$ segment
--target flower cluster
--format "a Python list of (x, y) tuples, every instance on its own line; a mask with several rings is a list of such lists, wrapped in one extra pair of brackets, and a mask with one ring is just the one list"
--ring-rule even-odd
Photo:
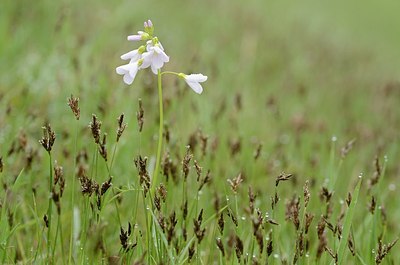
[[(154, 27), (150, 19), (144, 23), (144, 31), (139, 31), (134, 35), (127, 36), (128, 41), (132, 41), (136, 42), (141, 41), (145, 41), (145, 45), (142, 45), (138, 48), (122, 55), (120, 59), (129, 61), (129, 63), (118, 67), (116, 69), (117, 74), (122, 75), (124, 82), (129, 85), (133, 83), (137, 73), (140, 69), (144, 69), (150, 67), (153, 73), (157, 75), (161, 73), (161, 69), (165, 63), (169, 62), (169, 57), (165, 52), (163, 46), (156, 36), (153, 35), (154, 31)], [(200, 83), (207, 81), (207, 76), (200, 74), (193, 74), (187, 75), (182, 73), (168, 72), (169, 73), (174, 74), (185, 80), (186, 82), (196, 93), (201, 94), (203, 89)]]

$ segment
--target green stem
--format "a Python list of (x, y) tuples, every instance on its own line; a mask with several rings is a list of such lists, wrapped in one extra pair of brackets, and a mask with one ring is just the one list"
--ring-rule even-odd
[[(68, 260), (68, 264), (71, 264), (72, 260), (73, 246), (74, 248), (73, 239), (74, 225), (74, 221), (73, 214), (74, 216), (75, 198), (75, 181), (76, 177), (75, 173), (76, 165), (76, 159), (74, 159), (73, 172), (72, 182), (71, 195), (71, 216), (72, 216), (71, 220), (69, 249)], [(74, 149), (74, 157), (76, 157), (77, 153), (77, 145), (78, 127), (78, 123), (76, 123), (75, 130)]]
[(51, 153), (49, 151), (49, 161), (50, 159), (49, 166), (50, 173), (49, 180), (49, 190), (50, 194), (49, 198), (48, 209), (47, 213), (48, 219), (48, 230), (47, 239), (48, 259), (50, 259), (51, 242), (50, 241), (51, 237), (51, 233), (52, 211), (52, 195), (51, 197), (52, 192), (53, 180), (52, 161)]
[(159, 172), (161, 156), (162, 143), (163, 139), (163, 100), (162, 91), (161, 72), (162, 71), (158, 70), (158, 85), (159, 105), (159, 129), (158, 146), (157, 151), (156, 164), (155, 169), (153, 173), (152, 189), (152, 193), (154, 194), (154, 190), (156, 185)]

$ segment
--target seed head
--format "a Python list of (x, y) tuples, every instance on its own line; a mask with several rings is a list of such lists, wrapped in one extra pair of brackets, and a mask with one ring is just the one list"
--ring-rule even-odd
[(90, 130), (91, 128), (92, 135), (94, 139), (96, 144), (100, 144), (101, 126), (102, 123), (98, 119), (96, 115), (94, 114), (92, 114), (92, 120), (89, 125)]
[(142, 100), (140, 99), (138, 100), (139, 104), (138, 102), (139, 105), (139, 108), (136, 114), (137, 118), (138, 125), (139, 129), (139, 132), (142, 132), (144, 121), (144, 110), (142, 104)]
[(309, 183), (309, 181), (307, 180), (303, 188), (304, 200), (304, 207), (306, 208), (308, 205), (310, 198)]
[(219, 250), (220, 250), (223, 257), (225, 257), (225, 253), (224, 246), (222, 242), (221, 238), (217, 238), (216, 241), (217, 246)]
[(101, 196), (105, 194), (107, 191), (112, 185), (111, 180), (112, 182), (112, 176), (110, 176), (110, 177), (106, 182), (102, 183), (101, 188), (100, 194)]
[(119, 142), (119, 140), (122, 135), (124, 131), (127, 126), (126, 122), (125, 124), (124, 121), (124, 113), (122, 113), (117, 120), (118, 120), (118, 124), (117, 135), (116, 141)]
[(42, 126), (43, 132), (43, 136), (41, 140), (39, 140), (39, 143), (44, 147), (46, 151), (50, 153), (54, 144), (56, 138), (55, 133), (51, 128), (50, 124), (46, 124), (43, 128)]
[(201, 226), (203, 218), (203, 210), (202, 208), (197, 219), (193, 219), (194, 227), (194, 233), (196, 236), (198, 240), (199, 245), (205, 234), (205, 228), (201, 229)]
[(208, 170), (206, 175), (203, 179), (202, 177), (198, 190), (199, 191), (208, 183), (211, 181), (211, 177), (210, 170)]
[(263, 147), (262, 143), (258, 143), (258, 144), (253, 156), (254, 158), (254, 160), (258, 160), (259, 156), (260, 158), (262, 147)]
[(275, 184), (277, 188), (278, 186), (280, 181), (286, 181), (291, 179), (293, 175), (291, 174), (286, 174), (283, 172), (276, 178), (276, 182)]
[(71, 93), (71, 96), (72, 97), (68, 98), (68, 105), (71, 109), (76, 118), (76, 120), (79, 120), (80, 116), (79, 99), (80, 98), (75, 98)]
[(232, 190), (236, 195), (239, 184), (243, 182), (243, 174), (241, 172), (233, 179), (234, 180), (228, 179), (228, 183), (230, 184)]
[(235, 242), (235, 248), (236, 256), (237, 258), (239, 263), (241, 263), (241, 257), (243, 254), (244, 247), (243, 244), (242, 240), (240, 239), (238, 235), (236, 235)]
[(143, 159), (140, 155), (134, 160), (136, 168), (138, 169), (139, 175), (140, 184), (141, 184), (144, 190), (145, 197), (150, 187), (150, 177), (147, 171), (147, 157), (146, 157)]
[(343, 160), (351, 150), (353, 148), (354, 144), (356, 141), (356, 139), (353, 139), (346, 143), (346, 144), (343, 148), (342, 146), (341, 152), (341, 156)]
[(103, 136), (102, 143), (101, 141), (98, 145), (99, 152), (101, 156), (102, 156), (105, 161), (107, 161), (107, 154), (106, 139), (107, 135), (105, 132)]
[(224, 222), (224, 217), (223, 212), (221, 212), (218, 219), (218, 226), (220, 234), (223, 235), (225, 220)]
[(184, 179), (186, 182), (189, 172), (189, 164), (193, 156), (190, 152), (190, 146), (186, 146), (187, 150), (182, 162), (182, 170), (184, 174)]

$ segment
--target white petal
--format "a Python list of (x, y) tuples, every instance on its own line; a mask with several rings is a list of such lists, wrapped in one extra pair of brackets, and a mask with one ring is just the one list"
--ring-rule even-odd
[(152, 44), (152, 40), (150, 40), (146, 42), (146, 50), (149, 51), (153, 49), (154, 47), (153, 42)]
[(151, 65), (151, 69), (153, 73), (157, 75), (158, 73), (158, 69), (160, 68), (156, 68), (152, 63)]
[(195, 92), (198, 94), (201, 94), (203, 90), (202, 86), (197, 82), (187, 82), (187, 83), (194, 91)]
[(131, 51), (122, 55), (121, 54), (121, 59), (126, 60), (130, 60), (128, 59), (134, 60), (135, 60), (135, 61), (139, 59), (140, 55), (139, 56), (138, 50), (134, 50), (132, 51)]
[(152, 52), (146, 52), (142, 54), (142, 57), (143, 61), (141, 67), (142, 69), (146, 68), (150, 66), (152, 62)]
[(132, 66), (129, 71), (129, 75), (134, 79), (138, 71), (138, 67), (136, 63), (134, 64), (132, 64)]
[(160, 55), (162, 60), (164, 61), (162, 62), (169, 62), (169, 56), (166, 55), (165, 52), (162, 52)]
[(162, 67), (164, 63), (164, 62), (161, 57), (162, 56), (157, 55), (159, 56), (154, 56), (152, 62), (152, 66), (153, 66), (158, 69)]
[(201, 74), (190, 74), (185, 76), (185, 80), (187, 80), (189, 82), (205, 82), (208, 78), (208, 77)]
[(142, 37), (141, 35), (131, 35), (127, 37), (127, 40), (130, 41), (139, 41), (143, 38)]
[(125, 74), (129, 72), (129, 64), (125, 64), (127, 65), (123, 65), (116, 68), (116, 70), (117, 74), (121, 75)]
[(123, 78), (124, 82), (129, 85), (133, 83), (134, 78), (128, 74), (125, 74)]
[(159, 54), (163, 53), (163, 50), (158, 46), (154, 46), (153, 48), (155, 52)]

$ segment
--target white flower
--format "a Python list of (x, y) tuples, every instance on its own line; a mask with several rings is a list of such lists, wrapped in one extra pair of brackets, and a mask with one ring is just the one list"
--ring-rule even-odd
[(121, 59), (126, 60), (130, 60), (130, 63), (140, 60), (143, 53), (146, 49), (146, 47), (142, 45), (137, 49), (129, 52), (122, 55), (121, 54)]
[(129, 85), (132, 84), (139, 69), (140, 69), (139, 63), (140, 62), (136, 61), (134, 62), (117, 67), (116, 70), (117, 74), (122, 75), (123, 75), (123, 79), (125, 83)]
[(186, 82), (197, 94), (201, 94), (203, 90), (202, 85), (201, 87), (200, 83), (205, 82), (208, 78), (208, 77), (202, 74), (192, 74), (188, 75), (181, 73), (180, 72), (179, 76), (185, 79)]
[(146, 40), (150, 38), (150, 35), (148, 33), (141, 31), (136, 32), (139, 34), (135, 35), (131, 35), (127, 37), (127, 40), (130, 41), (137, 41)]
[(147, 48), (148, 51), (143, 53), (142, 57), (143, 59), (143, 63), (141, 67), (142, 68), (146, 68), (150, 66), (151, 66), (151, 69), (154, 74), (157, 74), (158, 70), (159, 69), (163, 67), (164, 63), (169, 62), (169, 58), (163, 50), (161, 43), (158, 43), (154, 45), (152, 43), (148, 43)]
[(138, 50), (138, 49), (131, 51), (122, 55), (121, 54), (121, 59), (124, 60), (131, 60), (129, 61), (134, 62), (140, 59), (141, 55)]

